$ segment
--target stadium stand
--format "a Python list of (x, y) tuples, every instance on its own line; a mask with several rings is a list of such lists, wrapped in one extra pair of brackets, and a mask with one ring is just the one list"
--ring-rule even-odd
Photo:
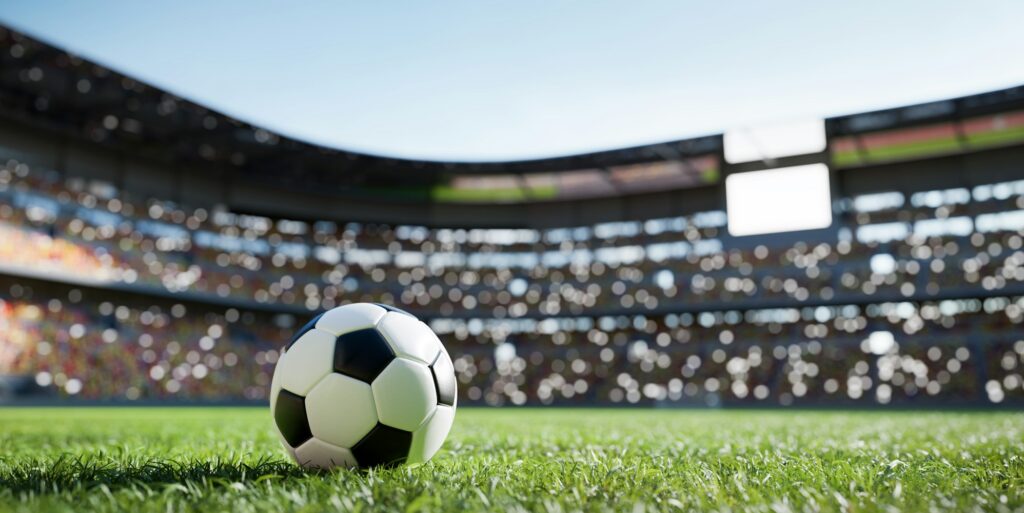
[(482, 164), (402, 161), (315, 147), (239, 122), (4, 28), (0, 35), (10, 49), (0, 62), (0, 250), (0, 397), (124, 401), (257, 401), (266, 397), (274, 361), (293, 330), (316, 312), (358, 300), (394, 304), (429, 321), (454, 358), (462, 401), (473, 404), (851, 405), (992, 405), (1024, 402), (1024, 171), (1018, 166), (1024, 153), (1024, 88), (829, 120), (830, 151), (781, 163), (828, 159), (838, 192), (830, 229), (773, 236), (731, 237), (722, 200), (721, 174), (751, 170), (751, 165), (723, 165), (720, 136), (541, 161)]

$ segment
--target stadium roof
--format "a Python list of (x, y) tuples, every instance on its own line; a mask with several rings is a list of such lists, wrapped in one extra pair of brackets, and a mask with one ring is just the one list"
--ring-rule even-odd
[(58, 17), (45, 3), (8, 3), (0, 14), (1, 22), (169, 92), (290, 137), (355, 152), (441, 161), (499, 161), (569, 155), (691, 137), (768, 123), (795, 121), (953, 97), (1024, 82), (1020, 69), (1005, 65), (1005, 56), (1024, 51), (1024, 43), (1011, 37), (1024, 6), (1006, 3), (981, 9), (948, 0), (927, 3), (928, 21), (921, 21), (922, 5), (871, 2), (809, 9), (798, 3), (754, 3), (739, 9), (714, 2), (650, 2), (598, 1), (557, 7), (535, 1), (507, 3), (447, 2), (391, 8), (375, 4), (188, 4), (161, 2), (145, 5), (105, 0), (93, 4), (63, 3)]
[[(324, 147), (287, 137), (218, 112), (85, 59), (14, 30), (0, 27), (0, 45), (9, 50), (0, 54), (0, 117), (47, 130), (61, 138), (104, 146), (121, 153), (167, 163), (180, 172), (200, 172), (211, 169), (228, 170), (228, 175), (270, 189), (284, 188), (297, 192), (356, 197), (362, 201), (393, 200), (422, 202), (495, 203), (588, 199), (655, 193), (718, 185), (722, 172), (723, 136), (719, 134), (629, 148), (553, 158), (492, 163), (427, 161), (393, 158)], [(866, 153), (858, 134), (913, 126), (1024, 107), (1024, 86), (967, 97), (828, 119), (827, 128), (830, 137), (847, 137), (853, 164), (870, 164), (878, 160)], [(677, 205), (683, 198), (663, 194), (666, 205)], [(970, 149), (954, 142), (950, 147), (954, 151)], [(690, 194), (688, 208), (707, 208), (698, 206)], [(635, 204), (647, 201), (638, 195)]]
[(720, 144), (717, 135), (563, 157), (502, 162), (450, 162), (394, 158), (329, 148), (286, 137), (226, 115), (77, 56), (13, 29), (0, 27), (0, 41), (12, 50), (0, 56), (5, 72), (0, 74), (1, 100), (8, 115), (36, 122), (44, 118), (53, 128), (63, 131), (75, 130), (94, 142), (113, 145), (128, 144), (134, 148), (145, 147), (155, 155), (171, 149), (164, 157), (179, 160), (200, 160), (238, 167), (271, 160), (275, 166), (301, 158), (317, 160), (326, 157), (336, 170), (360, 171), (369, 168), (410, 168), (423, 172), (462, 173), (491, 173), (557, 171), (673, 159), (683, 156), (716, 151)]

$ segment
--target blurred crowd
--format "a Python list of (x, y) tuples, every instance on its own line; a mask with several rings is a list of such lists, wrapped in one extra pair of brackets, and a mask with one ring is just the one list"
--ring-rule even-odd
[[(1024, 401), (1024, 337), (1019, 337), (1024, 316), (1024, 297), (952, 300), (917, 305), (910, 302), (698, 313), (531, 319), (436, 319), (431, 322), (453, 357), (463, 403), (496, 405), (553, 404), (789, 404), (929, 403), (951, 405)], [(135, 400), (259, 400), (267, 396), (274, 363), (301, 319), (291, 315), (192, 307), (183, 304), (145, 305), (143, 297), (123, 304), (93, 299), (90, 292), (71, 287), (64, 297), (50, 297), (16, 283), (0, 293), (0, 374), (30, 376), (35, 393), (92, 399)]]
[(873, 403), (966, 405), (1024, 400), (1024, 342), (1019, 325), (1024, 319), (1024, 298), (949, 300), (918, 305), (909, 302), (758, 310), (655, 316), (644, 315), (548, 319), (540, 321), (443, 320), (433, 323), (453, 353), (465, 398), (490, 404), (670, 404), (719, 405), (723, 404), (832, 405)]
[[(58, 173), (11, 160), (0, 167), (0, 271), (92, 285), (114, 284), (157, 296), (186, 293), (192, 302), (167, 307), (83, 299), (81, 290), (44, 300), (17, 290), (0, 290), (0, 375), (30, 375), (41, 389), (89, 398), (258, 398), (265, 395), (269, 374), (290, 329), (313, 312), (357, 301), (390, 303), (430, 319), (455, 357), (464, 401), (492, 404), (768, 401), (782, 403), (983, 399), (994, 402), (1020, 398), (1022, 341), (1015, 340), (1024, 292), (1024, 181), (908, 194), (888, 192), (838, 200), (839, 229), (809, 241), (764, 237), (759, 244), (740, 243), (728, 237), (724, 212), (713, 211), (678, 217), (554, 229), (436, 229), (414, 226), (277, 220), (130, 196), (110, 184), (65, 178)], [(228, 310), (196, 306), (206, 298), (233, 305)], [(271, 306), (278, 314), (255, 312)]]
[(72, 288), (66, 297), (35, 301), (23, 299), (32, 295), (31, 289), (17, 284), (0, 296), (0, 374), (29, 376), (34, 380), (37, 392), (94, 399), (121, 399), (128, 400), (174, 398), (216, 400), (260, 399), (266, 396), (273, 365), (280, 353), (281, 341), (289, 338), (288, 332), (272, 322), (256, 321), (254, 314), (231, 309), (220, 312), (189, 312), (183, 304), (175, 304), (169, 308), (82, 301), (82, 290)]
[(972, 290), (1024, 292), (1024, 181), (904, 195), (895, 191), (839, 201), (841, 226), (830, 240), (740, 245), (728, 238), (723, 211), (702, 212), (689, 216), (556, 229), (429, 229), (425, 227), (279, 220), (201, 208), (189, 209), (162, 200), (134, 201), (110, 185), (62, 179), (58, 174), (11, 161), (0, 170), (0, 265), (94, 281), (127, 284), (147, 290), (179, 292), (312, 312), (350, 301), (388, 302), (420, 315), (510, 318), (601, 313), (674, 311), (692, 304), (778, 304), (782, 302), (920, 299)]

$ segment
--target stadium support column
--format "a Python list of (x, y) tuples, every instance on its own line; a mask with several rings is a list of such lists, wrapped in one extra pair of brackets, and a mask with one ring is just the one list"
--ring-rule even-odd
[(222, 205), (230, 206), (234, 205), (234, 197), (232, 188), (234, 175), (240, 172), (239, 168), (230, 170), (224, 170), (218, 176), (221, 188), (220, 195), (220, 201)]
[(61, 135), (58, 139), (56, 152), (54, 166), (59, 175), (61, 180), (67, 180), (68, 158), (70, 139), (65, 135)]
[[(970, 358), (975, 366), (976, 386), (974, 402), (979, 405), (984, 405), (987, 399), (985, 388), (988, 378), (987, 362), (990, 361), (988, 353), (991, 340), (983, 341), (976, 337), (972, 337), (967, 344), (971, 353)], [(998, 358), (997, 354), (992, 357)]]
[(125, 190), (126, 184), (125, 185), (127, 170), (126, 156), (119, 151), (116, 156), (115, 173), (114, 179), (116, 188), (119, 194), (123, 195)]

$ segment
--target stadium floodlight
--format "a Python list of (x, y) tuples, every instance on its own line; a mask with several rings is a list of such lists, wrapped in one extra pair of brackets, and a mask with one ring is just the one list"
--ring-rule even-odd
[(826, 148), (826, 140), (824, 120), (817, 119), (761, 126), (745, 127), (726, 131), (724, 135), (724, 155), (727, 162), (736, 163), (759, 161), (771, 161), (777, 158), (821, 152)]
[(807, 165), (731, 174), (726, 179), (726, 191), (728, 230), (732, 236), (741, 236), (825, 228), (832, 224), (831, 198), (828, 168), (821, 163)]

